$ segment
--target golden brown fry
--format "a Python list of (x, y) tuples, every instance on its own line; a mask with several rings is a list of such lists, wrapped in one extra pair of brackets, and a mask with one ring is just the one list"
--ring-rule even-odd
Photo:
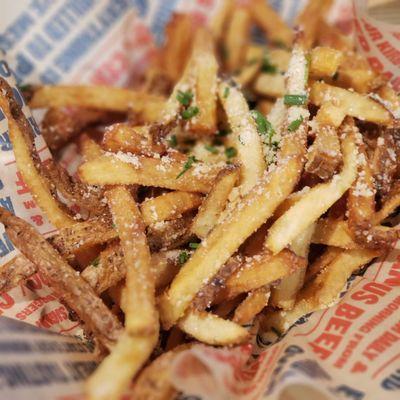
[(96, 370), (85, 383), (85, 390), (88, 400), (119, 400), (129, 385), (131, 381), (149, 357), (157, 343), (158, 333), (145, 336), (134, 336), (124, 333), (120, 338), (110, 354), (105, 358)]
[(382, 98), (381, 102), (392, 114), (394, 118), (399, 119), (400, 117), (400, 99), (396, 92), (393, 88), (390, 83), (382, 86), (375, 91), (381, 100)]
[(189, 335), (204, 343), (212, 345), (220, 345), (222, 346), (238, 344), (245, 342), (249, 337), (247, 330), (232, 321), (225, 320), (209, 312), (190, 310), (185, 316), (178, 321), (179, 328)]
[(312, 281), (315, 277), (333, 261), (337, 256), (343, 252), (343, 248), (328, 246), (324, 252), (307, 268), (305, 279), (305, 283)]
[(148, 225), (163, 221), (174, 219), (181, 217), (183, 213), (198, 208), (202, 202), (202, 198), (199, 194), (176, 191), (163, 194), (154, 198), (147, 199), (141, 203), (140, 207), (142, 216), (145, 223)]
[(378, 224), (381, 222), (396, 210), (400, 205), (400, 183), (396, 182), (393, 186), (391, 190), (386, 197), (381, 209), (374, 214), (371, 219), (371, 223), (374, 225)]
[(242, 301), (236, 309), (232, 321), (240, 325), (244, 325), (250, 323), (256, 315), (260, 313), (267, 304), (270, 296), (270, 292), (269, 289), (265, 287), (262, 287), (250, 292), (249, 292), (247, 297)]
[[(124, 185), (137, 184), (147, 186), (163, 187), (168, 189), (195, 192), (208, 193), (218, 173), (224, 168), (229, 169), (229, 166), (209, 165), (199, 162), (190, 163), (190, 161), (177, 161), (168, 155), (161, 158), (153, 158), (135, 155), (135, 156), (123, 154), (121, 157), (110, 153), (94, 160), (88, 161), (81, 165), (79, 169), (79, 174), (83, 182), (94, 185)], [(189, 165), (188, 169), (185, 165)]]
[(316, 115), (315, 120), (319, 125), (332, 127), (339, 128), (346, 116), (346, 111), (341, 107), (335, 106), (331, 100), (326, 102), (322, 103)]
[(291, 47), (293, 39), (293, 32), (285, 23), (281, 18), (267, 2), (263, 0), (252, 0), (250, 3), (249, 10), (254, 21), (265, 33), (267, 37), (270, 41), (285, 45), (287, 47)]
[(116, 87), (98, 86), (61, 86), (43, 86), (36, 90), (29, 104), (31, 108), (77, 107), (120, 112), (125, 112), (132, 110), (140, 114), (143, 119), (148, 122), (154, 122), (158, 120), (166, 99), (162, 97), (145, 93)]
[(269, 285), (285, 277), (294, 272), (298, 269), (306, 266), (305, 258), (297, 256), (289, 250), (284, 250), (274, 256), (264, 250), (262, 253), (253, 257), (227, 279), (226, 286), (226, 293), (227, 297), (232, 298), (241, 293), (257, 289), (264, 286)]
[(343, 59), (343, 53), (339, 51), (329, 47), (316, 47), (312, 49), (311, 54), (310, 68), (309, 72), (312, 77), (316, 79), (332, 77), (337, 71)]
[(284, 75), (278, 73), (274, 74), (260, 73), (256, 79), (254, 83), (254, 89), (259, 95), (271, 97), (276, 98), (282, 97), (285, 93), (285, 84)]
[(80, 150), (84, 161), (88, 161), (93, 160), (105, 154), (104, 153), (104, 152), (99, 144), (98, 144), (91, 138), (86, 134), (82, 134), (80, 137), (79, 142)]
[(151, 270), (151, 257), (145, 233), (145, 225), (138, 207), (127, 189), (120, 187), (116, 187), (106, 191), (105, 196), (107, 200), (120, 241), (123, 252), (126, 269), (126, 276), (124, 292), (124, 299), (122, 307), (125, 313), (125, 328), (128, 333), (134, 335), (153, 334), (158, 320), (157, 312), (155, 306), (155, 288), (154, 277)]
[(342, 143), (342, 148), (344, 163), (341, 173), (333, 177), (331, 181), (319, 184), (310, 189), (302, 198), (273, 224), (269, 231), (266, 241), (266, 246), (275, 254), (279, 252), (303, 231), (316, 220), (349, 189), (357, 175), (358, 154), (355, 127), (350, 123), (343, 125), (342, 132), (345, 136)]
[(37, 272), (37, 267), (24, 256), (22, 254), (18, 254), (18, 255), (8, 262), (1, 266), (0, 271), (0, 293), (6, 292), (26, 281), (30, 277)]
[(191, 229), (194, 234), (200, 238), (204, 239), (214, 227), (220, 214), (225, 208), (230, 194), (238, 179), (239, 171), (238, 169), (227, 171), (221, 171), (217, 177), (213, 187), (201, 205), (197, 214), (193, 221)]
[(294, 307), (292, 310), (277, 311), (266, 314), (262, 325), (265, 330), (269, 329), (273, 327), (275, 331), (282, 333), (286, 332), (295, 321), (303, 315), (324, 308), (328, 307), (338, 300), (340, 294), (351, 274), (369, 262), (380, 254), (378, 251), (366, 249), (361, 249), (357, 250), (344, 250), (331, 262), (327, 266), (318, 276), (300, 291)]
[(224, 63), (229, 71), (233, 72), (240, 68), (245, 55), (246, 47), (250, 30), (250, 23), (251, 21), (249, 11), (246, 7), (241, 7), (237, 6), (233, 11), (224, 35), (223, 48)]
[(217, 12), (212, 18), (210, 24), (210, 29), (212, 33), (215, 41), (219, 42), (223, 35), (227, 22), (229, 19), (233, 10), (234, 4), (233, 0), (224, 0), (220, 2), (219, 8)]
[(40, 166), (40, 160), (36, 152), (34, 144), (34, 134), (20, 107), (16, 102), (13, 96), (11, 89), (4, 79), (0, 77), (0, 87), (1, 91), (0, 102), (0, 107), (8, 122), (8, 129), (11, 143), (12, 143), (17, 166), (25, 182), (29, 188), (35, 200), (39, 206), (46, 214), (52, 224), (58, 228), (69, 226), (75, 223), (73, 219), (68, 213), (65, 206), (57, 201), (52, 195), (51, 190), (46, 181), (40, 174), (37, 167)]
[(383, 125), (389, 125), (392, 120), (390, 113), (382, 106), (370, 98), (361, 95), (341, 88), (332, 86), (322, 82), (314, 82), (311, 87), (310, 96), (310, 102), (320, 107), (325, 101), (331, 101), (334, 105), (343, 109), (347, 115), (355, 117), (363, 120), (372, 122)]
[(262, 142), (257, 130), (255, 122), (251, 115), (246, 101), (239, 89), (223, 82), (219, 85), (218, 92), (219, 98), (227, 115), (229, 124), (232, 130), (231, 138), (237, 151), (237, 157), (241, 164), (241, 193), (244, 194), (250, 190), (263, 175), (266, 167), (262, 147)]
[(31, 261), (46, 278), (49, 284), (53, 289), (65, 302), (71, 309), (75, 311), (85, 324), (85, 328), (94, 333), (104, 346), (110, 349), (114, 345), (122, 330), (122, 326), (117, 319), (107, 308), (99, 297), (95, 294), (90, 285), (79, 276), (64, 260), (57, 252), (31, 225), (19, 218), (14, 216), (3, 208), (0, 208), (0, 222), (4, 224), (7, 234), (16, 247)]

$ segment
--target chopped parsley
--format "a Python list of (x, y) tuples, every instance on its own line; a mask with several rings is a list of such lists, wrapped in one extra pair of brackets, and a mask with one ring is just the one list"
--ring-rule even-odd
[(190, 257), (189, 253), (185, 251), (182, 251), (178, 256), (178, 261), (180, 265), (182, 265), (186, 263)]
[(195, 162), (199, 162), (198, 161), (195, 157), (196, 156), (189, 156), (187, 161), (184, 164), (182, 171), (177, 175), (176, 179), (178, 179), (179, 178), (189, 170)]
[(225, 149), (225, 154), (228, 159), (235, 157), (237, 154), (237, 150), (233, 147), (229, 147)]
[(174, 148), (176, 147), (178, 143), (176, 135), (172, 135), (168, 140), (168, 142), (169, 146)]
[(225, 99), (229, 96), (230, 90), (231, 89), (227, 86), (226, 86), (223, 93), (223, 98)]
[(190, 90), (185, 92), (184, 92), (180, 90), (179, 89), (176, 97), (179, 102), (183, 105), (185, 106), (189, 106), (190, 103), (193, 98), (193, 94)]
[(98, 257), (94, 259), (91, 264), (92, 265), (95, 267), (98, 267), (100, 261), (99, 257)]
[(296, 105), (304, 105), (307, 103), (308, 97), (307, 95), (293, 95), (289, 94), (284, 96), (284, 104), (287, 105), (291, 106)]
[(219, 153), (217, 148), (211, 145), (205, 145), (204, 148), (208, 151), (213, 154), (217, 154)]
[(262, 72), (269, 74), (276, 74), (278, 71), (277, 66), (271, 63), (269, 58), (267, 54), (265, 54), (263, 58), (261, 68)]
[(112, 228), (115, 229), (117, 228), (115, 223), (112, 223)]
[(262, 135), (266, 136), (268, 139), (268, 143), (271, 147), (272, 143), (272, 138), (275, 134), (275, 131), (271, 123), (257, 110), (253, 110), (252, 109), (251, 114), (256, 123), (259, 134)]
[(289, 124), (288, 129), (289, 132), (293, 132), (297, 130), (303, 121), (303, 117), (301, 116), (300, 118), (293, 121)]
[(190, 119), (199, 113), (199, 108), (196, 106), (190, 106), (181, 112), (181, 115), (184, 120), (186, 120)]
[(193, 249), (197, 249), (199, 247), (200, 243), (191, 242), (190, 244), (189, 242), (189, 248)]

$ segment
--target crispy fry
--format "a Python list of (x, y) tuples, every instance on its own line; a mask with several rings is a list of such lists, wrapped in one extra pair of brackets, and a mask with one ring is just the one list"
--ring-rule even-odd
[(342, 143), (342, 148), (344, 163), (341, 173), (333, 177), (331, 181), (317, 185), (308, 192), (291, 208), (273, 224), (269, 231), (266, 241), (266, 246), (275, 254), (282, 250), (289, 243), (300, 233), (316, 220), (335, 202), (342, 196), (345, 191), (349, 189), (356, 177), (358, 160), (358, 153), (356, 141), (356, 136), (354, 131), (355, 127), (349, 123), (343, 126), (342, 132), (345, 136)]
[(343, 249), (336, 247), (328, 246), (321, 256), (316, 259), (307, 269), (305, 279), (305, 283), (312, 281), (315, 277), (331, 263), (338, 255), (342, 254)]
[[(162, 187), (174, 190), (208, 193), (218, 173), (224, 168), (229, 169), (229, 166), (209, 165), (200, 162), (187, 164), (190, 160), (185, 162), (181, 161), (177, 161), (168, 156), (160, 158), (153, 158), (141, 156), (137, 156), (123, 155), (121, 159), (117, 156), (110, 153), (94, 160), (88, 161), (80, 166), (79, 171), (79, 175), (84, 182), (94, 185), (113, 185), (117, 184), (124, 185), (137, 184), (142, 185)], [(190, 165), (187, 169), (185, 165)]]
[[(124, 392), (127, 388), (132, 379), (146, 361), (150, 355), (157, 342), (158, 334), (152, 334), (144, 337), (140, 336), (130, 336), (125, 332), (120, 338), (110, 354), (105, 358), (95, 372), (90, 376), (85, 385), (85, 391), (89, 400), (119, 400)], [(111, 375), (114, 378), (110, 379)]]
[(31, 108), (77, 107), (82, 107), (86, 108), (119, 112), (125, 112), (132, 110), (140, 114), (143, 119), (148, 122), (154, 122), (158, 120), (165, 103), (165, 99), (161, 97), (131, 90), (113, 87), (101, 86), (60, 86), (43, 86), (36, 90), (29, 104)]
[(319, 125), (332, 127), (339, 128), (346, 116), (346, 111), (341, 107), (336, 106), (330, 100), (326, 102), (322, 103), (316, 115), (315, 120)]
[(240, 325), (244, 325), (250, 323), (256, 315), (260, 313), (267, 304), (270, 296), (270, 292), (268, 288), (264, 287), (260, 288), (248, 293), (248, 296), (240, 304), (236, 309), (234, 314), (233, 321), (234, 322)]
[(231, 321), (223, 319), (213, 314), (202, 311), (201, 312), (191, 310), (185, 316), (178, 321), (178, 325), (184, 332), (205, 343), (213, 345), (222, 345), (220, 346), (239, 344), (244, 342), (248, 339), (249, 335), (246, 329)]
[(198, 208), (202, 202), (202, 197), (198, 194), (186, 192), (174, 191), (176, 192), (170, 192), (154, 198), (148, 199), (141, 203), (140, 208), (143, 219), (147, 226), (158, 222), (179, 218), (185, 212)]
[(14, 244), (22, 253), (26, 257), (31, 261), (46, 278), (53, 289), (66, 303), (69, 307), (75, 311), (85, 324), (86, 329), (94, 333), (101, 343), (110, 349), (114, 345), (120, 334), (122, 329), (121, 325), (114, 315), (110, 312), (99, 297), (98, 298), (90, 286), (70, 267), (50, 244), (30, 225), (19, 218), (14, 216), (3, 208), (0, 208), (0, 220), (5, 226), (7, 234)]
[(105, 194), (122, 247), (126, 269), (126, 280), (123, 305), (122, 307), (125, 313), (125, 328), (128, 333), (133, 335), (144, 334), (153, 334), (154, 330), (157, 325), (158, 318), (155, 306), (155, 288), (154, 277), (151, 270), (151, 257), (145, 233), (145, 226), (138, 207), (127, 189), (120, 187), (116, 187), (108, 190)]
[(244, 194), (250, 190), (263, 175), (266, 165), (263, 155), (262, 144), (255, 122), (250, 113), (249, 108), (244, 97), (238, 89), (224, 82), (219, 85), (218, 92), (219, 98), (227, 115), (232, 131), (231, 137), (238, 154), (238, 158), (241, 163), (241, 192)]
[(374, 225), (378, 224), (381, 222), (396, 210), (400, 205), (400, 184), (397, 182), (392, 188), (386, 197), (381, 209), (374, 214), (371, 219), (371, 223)]
[(343, 59), (343, 53), (339, 51), (332, 48), (326, 47), (315, 47), (311, 52), (310, 72), (309, 72), (312, 77), (317, 79), (322, 78), (326, 78), (334, 76), (338, 69)]
[(0, 78), (1, 93), (0, 100), (0, 107), (7, 119), (10, 139), (12, 144), (17, 166), (25, 182), (29, 188), (35, 200), (39, 206), (46, 214), (52, 224), (58, 228), (69, 226), (75, 223), (73, 219), (68, 213), (65, 207), (54, 198), (46, 181), (40, 174), (38, 170), (40, 165), (40, 161), (34, 146), (34, 134), (20, 107), (16, 102), (13, 96), (11, 89), (4, 79)]
[(281, 73), (274, 74), (260, 73), (254, 83), (254, 89), (257, 93), (261, 95), (275, 98), (282, 97), (285, 93), (285, 84), (284, 77)]
[(253, 20), (265, 33), (269, 40), (276, 43), (283, 44), (288, 47), (292, 47), (293, 36), (293, 32), (285, 23), (281, 18), (268, 3), (262, 0), (252, 0), (249, 9)]
[(103, 155), (104, 155), (104, 151), (102, 149), (100, 145), (99, 145), (91, 138), (86, 134), (82, 134), (79, 141), (80, 149), (84, 161), (88, 161), (93, 160)]
[(322, 82), (314, 82), (311, 87), (310, 96), (310, 102), (320, 107), (325, 101), (332, 101), (333, 104), (343, 109), (347, 115), (355, 117), (363, 120), (385, 125), (389, 125), (393, 119), (390, 114), (383, 106), (371, 99), (354, 92), (349, 91), (341, 88), (332, 86)]
[(289, 311), (277, 311), (266, 314), (263, 324), (263, 328), (266, 329), (273, 327), (275, 331), (282, 333), (286, 332), (293, 323), (303, 315), (329, 306), (336, 301), (351, 274), (369, 262), (380, 254), (377, 250), (361, 249), (359, 250), (344, 250), (311, 282), (301, 290), (296, 301), (294, 308)]
[(191, 229), (194, 234), (200, 238), (204, 238), (208, 235), (215, 225), (219, 215), (224, 209), (227, 203), (230, 194), (238, 179), (239, 172), (237, 168), (236, 170), (225, 171), (221, 171), (217, 177), (213, 187), (202, 204), (196, 216), (193, 221)]

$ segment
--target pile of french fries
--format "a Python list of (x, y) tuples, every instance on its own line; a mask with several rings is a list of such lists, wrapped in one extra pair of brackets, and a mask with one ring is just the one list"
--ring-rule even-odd
[[(72, 86), (44, 86), (33, 89), (29, 102), (31, 109), (47, 109), (41, 130), (53, 154), (53, 161), (40, 162), (34, 143), (32, 130), (5, 80), (1, 80), (0, 107), (7, 118), (17, 166), (34, 197), (58, 232), (46, 240), (24, 221), (1, 208), (0, 220), (21, 254), (0, 270), (2, 290), (8, 290), (40, 270), (66, 305), (77, 313), (87, 334), (94, 338), (105, 358), (86, 384), (88, 399), (117, 399), (129, 389), (134, 399), (168, 399), (178, 394), (170, 382), (169, 369), (175, 355), (197, 341), (216, 346), (231, 346), (249, 341), (249, 327), (257, 320), (261, 329), (283, 335), (300, 316), (334, 304), (351, 275), (391, 248), (400, 234), (389, 222), (400, 203), (400, 100), (388, 82), (368, 65), (349, 40), (324, 20), (332, 1), (311, 0), (296, 20), (296, 31), (290, 29), (264, 0), (243, 2), (225, 1), (208, 27), (196, 27), (189, 15), (175, 14), (166, 29), (166, 42), (137, 89)], [(72, 142), (78, 143), (83, 161), (76, 176), (70, 176), (58, 163), (65, 145)], [(265, 33), (266, 44), (252, 43), (251, 27), (257, 26)]]

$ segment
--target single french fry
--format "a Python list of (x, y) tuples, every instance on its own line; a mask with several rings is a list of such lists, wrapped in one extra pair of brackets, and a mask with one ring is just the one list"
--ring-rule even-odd
[(272, 328), (282, 334), (288, 330), (293, 323), (302, 316), (311, 312), (331, 306), (338, 298), (347, 281), (351, 274), (369, 262), (380, 254), (377, 250), (358, 249), (356, 250), (344, 250), (330, 263), (322, 271), (318, 276), (300, 291), (295, 305), (292, 310), (274, 311), (266, 314), (262, 325), (265, 330)]
[(354, 130), (355, 128), (353, 124), (347, 123), (342, 127), (342, 132), (345, 136), (342, 143), (342, 149), (344, 164), (342, 171), (328, 182), (319, 184), (310, 189), (300, 200), (274, 223), (270, 229), (266, 241), (266, 246), (275, 254), (279, 252), (299, 234), (315, 221), (334, 203), (348, 190), (356, 178), (358, 161), (358, 152)]
[(85, 384), (85, 392), (89, 400), (119, 400), (123, 394), (128, 388), (130, 382), (147, 360), (157, 343), (158, 333), (145, 336), (134, 336), (124, 333), (120, 338), (110, 354), (105, 358), (96, 370), (88, 379)]
[(236, 170), (224, 171), (220, 172), (216, 179), (215, 184), (201, 205), (197, 214), (193, 221), (191, 229), (194, 234), (200, 238), (204, 239), (214, 227), (219, 216), (226, 206), (229, 196), (238, 179), (239, 171), (237, 168)]
[(269, 289), (265, 287), (262, 287), (248, 293), (248, 295), (239, 305), (236, 309), (232, 321), (240, 325), (244, 325), (250, 323), (256, 315), (260, 313), (267, 304), (270, 296), (270, 292)]
[(89, 161), (101, 156), (104, 155), (104, 152), (99, 144), (98, 144), (91, 138), (86, 134), (85, 133), (80, 136), (79, 141), (80, 152), (81, 152), (84, 161)]
[(234, 4), (233, 0), (224, 0), (218, 3), (220, 8), (219, 8), (216, 13), (212, 18), (210, 24), (210, 29), (213, 35), (215, 40), (218, 41), (222, 38), (227, 22), (233, 10)]
[(227, 279), (226, 286), (226, 296), (231, 299), (241, 293), (257, 289), (271, 284), (289, 275), (298, 269), (306, 266), (305, 258), (297, 256), (289, 250), (284, 250), (275, 256), (266, 251), (253, 257), (249, 262), (247, 262)]
[(224, 37), (223, 47), (224, 51), (224, 60), (228, 70), (232, 72), (237, 70), (241, 65), (241, 63), (245, 56), (246, 44), (248, 40), (251, 19), (248, 9), (245, 7), (236, 7), (233, 11), (226, 30)]
[(312, 77), (317, 79), (324, 78), (328, 78), (334, 76), (338, 69), (343, 59), (343, 54), (342, 52), (329, 47), (316, 47), (312, 49), (311, 54), (310, 68), (309, 72)]
[(262, 147), (262, 142), (257, 130), (255, 122), (251, 115), (246, 101), (244, 97), (238, 89), (224, 82), (219, 85), (218, 92), (219, 98), (227, 115), (229, 124), (232, 130), (231, 138), (236, 149), (238, 159), (241, 163), (241, 192), (244, 194), (250, 190), (263, 175), (266, 167)]
[(169, 192), (151, 199), (147, 199), (141, 203), (140, 208), (144, 222), (148, 225), (162, 221), (178, 218), (185, 212), (195, 209), (201, 205), (202, 201), (202, 197), (198, 194), (186, 192), (174, 191), (176, 192)]
[(46, 278), (50, 286), (65, 302), (70, 308), (76, 312), (80, 319), (85, 322), (85, 326), (89, 331), (93, 332), (103, 345), (110, 349), (114, 345), (122, 331), (122, 326), (116, 317), (110, 312), (101, 299), (97, 296), (88, 283), (81, 278), (72, 267), (68, 265), (58, 253), (30, 224), (15, 216), (3, 208), (0, 208), (0, 222), (4, 224), (7, 233), (10, 239), (23, 255), (31, 261)]
[(243, 343), (248, 339), (249, 335), (246, 329), (231, 321), (223, 319), (209, 312), (191, 310), (182, 318), (178, 322), (179, 328), (189, 335), (204, 343), (212, 345), (219, 345), (223, 346)]
[(77, 107), (82, 107), (86, 108), (119, 112), (125, 112), (132, 110), (140, 114), (145, 121), (150, 122), (154, 122), (158, 120), (166, 100), (162, 97), (145, 93), (116, 87), (98, 86), (61, 86), (43, 86), (36, 90), (29, 104), (31, 108)]
[(265, 33), (268, 39), (272, 42), (283, 44), (288, 47), (292, 47), (293, 36), (293, 32), (285, 23), (281, 18), (267, 2), (262, 0), (252, 0), (250, 3), (249, 8), (251, 16), (254, 21)]
[(322, 103), (315, 117), (315, 120), (319, 125), (332, 127), (339, 128), (346, 116), (346, 111), (341, 107), (335, 106), (332, 101), (328, 101)]
[[(70, 226), (76, 222), (68, 213), (65, 207), (52, 195), (51, 190), (47, 182), (40, 174), (37, 168), (39, 162), (35, 153), (34, 144), (34, 134), (30, 125), (22, 112), (21, 108), (16, 102), (13, 96), (11, 89), (4, 79), (0, 77), (0, 86), (1, 90), (0, 101), (0, 107), (8, 122), (8, 129), (10, 140), (12, 144), (17, 166), (25, 183), (26, 183), (39, 207), (43, 210), (53, 225), (59, 228)], [(13, 113), (10, 111), (12, 106)]]
[(124, 262), (126, 266), (126, 280), (123, 310), (125, 313), (125, 328), (128, 333), (133, 334), (146, 334), (153, 333), (158, 321), (157, 313), (155, 307), (155, 288), (154, 277), (151, 270), (151, 258), (146, 236), (145, 231), (145, 225), (138, 207), (127, 189), (120, 187), (107, 190), (105, 194), (121, 244), (124, 257)]
[(391, 114), (382, 106), (378, 103), (370, 98), (364, 96), (360, 94), (341, 88), (329, 85), (323, 82), (314, 82), (311, 87), (310, 96), (310, 102), (318, 106), (322, 105), (325, 101), (331, 101), (335, 105), (343, 109), (347, 115), (352, 116), (367, 121), (383, 125), (389, 125), (392, 120)]
[(285, 93), (285, 82), (284, 77), (281, 73), (271, 74), (264, 73), (260, 73), (256, 79), (254, 83), (254, 89), (259, 95), (271, 97), (275, 98), (282, 97)]
[(156, 186), (176, 190), (195, 192), (208, 193), (218, 173), (227, 166), (212, 165), (196, 162), (187, 169), (184, 161), (177, 161), (168, 156), (156, 158), (128, 155), (124, 154), (120, 156), (110, 153), (93, 160), (87, 161), (79, 167), (79, 174), (82, 180), (87, 183), (93, 185), (124, 185), (137, 184), (147, 186)]

